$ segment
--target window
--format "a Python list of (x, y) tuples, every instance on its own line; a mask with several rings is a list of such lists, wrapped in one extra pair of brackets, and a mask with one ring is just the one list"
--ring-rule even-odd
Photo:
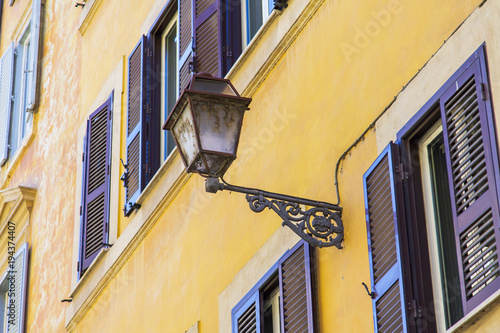
[(12, 113), (10, 133), (10, 150), (12, 155), (16, 152), (32, 123), (32, 113), (27, 111), (29, 87), (29, 67), (31, 52), (34, 51), (30, 48), (31, 34), (30, 26), (28, 26), (17, 46), (17, 51), (14, 75), (14, 101), (12, 109)]
[(87, 132), (84, 141), (84, 145), (82, 181), (81, 229), (80, 256), (78, 266), (79, 276), (81, 277), (97, 256), (103, 247), (107, 247), (109, 232), (109, 208), (111, 152), (112, 105), (113, 93), (106, 102), (90, 115), (87, 124)]
[(0, 332), (24, 332), (27, 284), (28, 245), (26, 242), (13, 256), (12, 261), (8, 262), (8, 268), (4, 273), (0, 281)]
[(498, 184), (499, 166), (497, 142), (483, 45), (449, 80), (398, 134), (398, 144), (390, 144), (365, 174), (364, 181), (371, 268), (375, 327), (377, 331), (403, 331), (444, 332), (477, 307), (500, 288), (499, 248), (500, 244), (499, 188)]
[[(179, 95), (178, 74), (178, 45), (177, 12), (162, 34), (161, 39), (162, 51), (161, 60), (162, 65), (161, 68), (161, 88), (162, 86), (161, 101), (162, 115), (161, 124), (165, 123), (171, 110), (173, 109)], [(161, 145), (162, 161), (165, 161), (176, 145), (170, 131), (162, 131), (162, 136)]]
[(272, 11), (274, 7), (274, 1), (270, 0), (242, 0), (242, 34), (243, 32), (242, 39), (244, 42), (243, 48), (247, 46), (268, 17)]
[(311, 248), (306, 242), (301, 241), (292, 249), (287, 252), (261, 279), (239, 303), (232, 310), (233, 333), (259, 332), (270, 333), (275, 332), (288, 331), (307, 332), (314, 332), (311, 256)]
[(42, 7), (41, 0), (33, 0), (32, 7), (32, 16), (27, 27), (24, 31), (18, 41), (12, 43), (0, 59), (0, 166), (4, 164), (10, 156), (12, 157), (19, 147), (23, 139), (27, 133), (31, 125), (32, 119), (31, 113), (35, 111), (38, 95), (38, 68), (40, 33), (40, 18), (42, 11)]
[(175, 2), (169, 2), (147, 36), (143, 36), (130, 55), (128, 61), (128, 96), (126, 154), (126, 172), (122, 177), (125, 188), (126, 203), (124, 209), (125, 216), (129, 216), (134, 210), (140, 208), (136, 203), (137, 199), (157, 171), (175, 147), (175, 141), (169, 132), (163, 130), (162, 126), (176, 102), (179, 95), (179, 82), (181, 78), (179, 64), (185, 60), (179, 59), (179, 29), (178, 14)]
[[(147, 35), (142, 36), (128, 58), (128, 97), (126, 141), (126, 170), (122, 177), (125, 189), (125, 202), (124, 213), (126, 217), (141, 206), (136, 203), (139, 196), (175, 147), (175, 143), (170, 133), (163, 130), (162, 126), (183, 90), (188, 85), (193, 73), (207, 72), (216, 77), (223, 77), (234, 64), (251, 38), (243, 38), (242, 32), (253, 36), (276, 6), (282, 8), (286, 7), (286, 1), (250, 0), (244, 3), (240, 0), (180, 0), (168, 2)], [(242, 7), (245, 14), (242, 22)]]
[(448, 174), (446, 164), (446, 155), (442, 125), (438, 123), (422, 137), (419, 145), (422, 176), (422, 183), (424, 191), (425, 212), (427, 224), (431, 271), (433, 284), (433, 294), (436, 308), (436, 312), (445, 315), (436, 317), (438, 326), (443, 331), (457, 322), (463, 315), (458, 264), (456, 258), (456, 244), (453, 223), (453, 217), (449, 193)]

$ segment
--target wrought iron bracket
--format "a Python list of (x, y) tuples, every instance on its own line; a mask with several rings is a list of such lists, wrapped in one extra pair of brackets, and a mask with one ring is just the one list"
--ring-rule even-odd
[[(267, 208), (271, 209), (277, 213), (283, 221), (282, 225), (290, 228), (300, 237), (313, 246), (320, 247), (328, 247), (335, 246), (341, 250), (344, 231), (343, 225), (341, 217), (342, 208), (337, 205), (324, 202), (311, 200), (292, 196), (232, 185), (227, 183), (221, 177), (222, 183), (218, 178), (208, 177), (205, 184), (206, 191), (210, 193), (215, 193), (223, 190), (242, 193), (246, 194), (246, 198), (249, 204), (251, 210), (258, 213)], [(302, 209), (301, 205), (310, 206), (314, 208)]]

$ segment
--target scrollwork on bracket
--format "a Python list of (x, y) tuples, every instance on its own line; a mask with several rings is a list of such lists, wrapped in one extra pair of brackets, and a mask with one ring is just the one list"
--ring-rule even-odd
[(304, 211), (298, 203), (276, 200), (272, 200), (265, 198), (262, 194), (258, 195), (253, 195), (247, 194), (246, 198), (249, 203), (250, 209), (255, 212), (261, 212), (266, 208), (274, 210), (283, 220), (282, 224), (291, 228), (297, 235), (305, 240), (313, 246), (322, 247), (335, 246), (341, 250), (344, 231), (343, 224), (341, 218), (341, 213), (337, 211), (332, 211), (324, 207), (315, 207)]

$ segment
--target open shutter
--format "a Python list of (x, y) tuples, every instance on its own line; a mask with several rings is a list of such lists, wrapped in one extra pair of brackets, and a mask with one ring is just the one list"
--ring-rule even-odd
[(91, 114), (88, 121), (87, 140), (85, 159), (86, 178), (85, 189), (85, 195), (83, 211), (83, 221), (80, 266), (80, 276), (89, 267), (101, 249), (108, 241), (109, 207), (110, 171), (111, 141), (111, 106), (112, 96), (104, 104)]
[(6, 307), (7, 309), (7, 313), (11, 313), (12, 308), (14, 312), (13, 318), (6, 314), (7, 326), (7, 333), (21, 333), (25, 331), (25, 313), (28, 271), (28, 243), (24, 243), (16, 253), (15, 253), (12, 264), (9, 262), (8, 276), (9, 282), (9, 288), (7, 292), (8, 299)]
[(376, 332), (407, 332), (402, 273), (400, 244), (398, 232), (398, 213), (396, 201), (395, 169), (397, 154), (397, 146), (391, 142), (363, 176), (365, 199), (365, 207), (367, 223), (369, 260), (370, 258), (371, 288), (375, 295), (373, 302), (374, 323)]
[(220, 28), (219, 10), (220, 1), (216, 0), (193, 0), (193, 31), (195, 56), (194, 54), (195, 73), (206, 72), (215, 77), (221, 77), (221, 50), (220, 43), (221, 39)]
[(282, 333), (291, 332), (305, 332), (314, 333), (314, 326), (312, 292), (311, 264), (310, 247), (308, 243), (301, 241), (283, 257), (279, 260), (279, 271), (281, 319), (281, 329)]
[(492, 115), (488, 113), (486, 103), (490, 103), (486, 78), (481, 77), (479, 58), (455, 81), (450, 84), (450, 88), (440, 97), (440, 103), (446, 152), (450, 190), (457, 248), (464, 312), (468, 313), (500, 287), (498, 250), (500, 246), (499, 213), (497, 190), (495, 184), (495, 172), (492, 152), (496, 152), (497, 148), (492, 125)]
[(192, 0), (179, 0), (179, 40), (180, 38), (179, 47), (179, 60), (178, 64), (179, 72), (179, 92), (182, 93), (190, 81), (193, 69), (192, 66), (193, 53), (192, 22), (193, 17), (192, 10)]
[(147, 141), (146, 139), (148, 91), (147, 72), (147, 37), (143, 36), (129, 57), (128, 66), (128, 103), (127, 126), (126, 152), (127, 168), (126, 195), (126, 202), (124, 210), (126, 216), (130, 215), (134, 208), (135, 203), (146, 183), (146, 173), (147, 163), (146, 159)]
[(6, 161), (8, 157), (9, 143), (9, 132), (11, 115), (13, 88), (14, 62), (14, 44), (12, 43), (0, 59), (0, 166), (2, 166)]
[(250, 333), (261, 332), (261, 318), (260, 293), (258, 288), (251, 297), (246, 301), (244, 305), (239, 308), (232, 316), (233, 320), (233, 333)]
[(37, 90), (38, 88), (39, 66), (39, 61), (41, 54), (40, 50), (42, 13), (42, 0), (33, 0), (32, 5), (32, 16), (30, 30), (31, 36), (28, 54), (28, 68), (26, 76), (26, 111), (33, 112), (37, 103), (38, 94)]

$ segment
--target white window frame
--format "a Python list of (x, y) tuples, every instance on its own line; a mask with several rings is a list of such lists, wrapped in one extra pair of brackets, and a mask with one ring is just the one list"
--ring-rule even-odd
[[(171, 20), (168, 24), (162, 33), (161, 38), (161, 106), (161, 124), (164, 124), (168, 115), (166, 115), (166, 97), (165, 93), (166, 81), (166, 62), (165, 64), (166, 54), (167, 50), (166, 49), (165, 40), (166, 36), (170, 33), (175, 25), (176, 33), (176, 50), (175, 54), (178, 55), (179, 53), (179, 31), (178, 16), (178, 12), (176, 12)], [(162, 131), (160, 142), (161, 159), (162, 163), (170, 156), (172, 152), (165, 154), (165, 139), (168, 131)], [(176, 96), (178, 99), (179, 93), (179, 76), (177, 73), (176, 78)], [(179, 67), (179, 61), (178, 57), (175, 57), (176, 64), (178, 73)]]
[[(269, 4), (269, 0), (241, 0), (241, 17), (242, 27), (241, 31), (242, 35), (241, 37), (242, 43), (242, 50), (244, 50), (250, 43), (253, 38), (249, 35), (248, 4), (249, 1), (261, 1), (262, 5), (262, 24), (260, 28), (265, 25), (265, 21), (266, 22), (270, 15)], [(255, 35), (259, 34), (257, 31)]]
[[(11, 142), (11, 147), (14, 146), (16, 150), (11, 150), (10, 155), (14, 156), (19, 148), (20, 148), (24, 139), (29, 132), (32, 125), (32, 113), (27, 111), (27, 86), (29, 60), (30, 55), (29, 53), (32, 34), (31, 33), (31, 25), (28, 24), (17, 43), (16, 50), (16, 62), (14, 74), (14, 80), (17, 89), (14, 92), (14, 107), (12, 111), (12, 115), (17, 115), (18, 119), (17, 128), (12, 130), (17, 130), (17, 142)], [(18, 87), (17, 83), (20, 79), (20, 84)], [(11, 139), (13, 134), (11, 130)], [(13, 120), (11, 117), (11, 123)]]
[(430, 128), (418, 142), (423, 192), (428, 244), (433, 296), (434, 296), (435, 316), (436, 320), (437, 332), (442, 333), (450, 331), (455, 324), (448, 329), (446, 327), (445, 309), (444, 302), (444, 291), (442, 286), (443, 274), (440, 263), (440, 259), (439, 251), (435, 213), (435, 204), (432, 190), (430, 161), (428, 154), (428, 147), (437, 137), (443, 133), (442, 123), (439, 121)]

